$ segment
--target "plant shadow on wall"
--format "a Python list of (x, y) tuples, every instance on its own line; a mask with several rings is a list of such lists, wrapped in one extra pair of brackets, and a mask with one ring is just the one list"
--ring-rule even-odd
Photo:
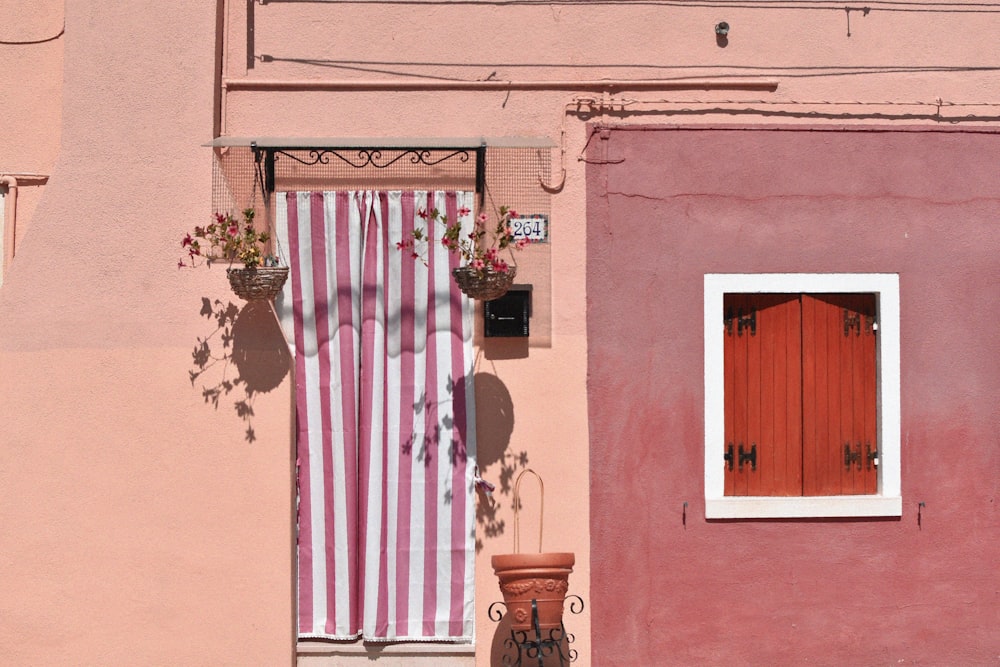
[(208, 320), (215, 328), (204, 337), (199, 337), (192, 353), (193, 368), (188, 372), (192, 387), (201, 381), (201, 391), (205, 402), (218, 410), (220, 404), (231, 399), (236, 414), (245, 424), (245, 440), (251, 443), (257, 439), (253, 426), (254, 400), (258, 394), (269, 392), (278, 386), (289, 372), (291, 356), (280, 327), (269, 302), (261, 300), (250, 301), (241, 309), (235, 304), (203, 297), (199, 315)]
[(476, 396), (477, 426), (477, 456), (480, 472), (487, 481), (496, 485), (491, 496), (480, 490), (476, 518), (482, 537), (477, 537), (476, 544), (477, 553), (484, 549), (483, 538), (493, 539), (503, 535), (506, 527), (504, 519), (496, 517), (501, 502), (509, 502), (513, 510), (513, 482), (517, 473), (528, 466), (528, 456), (526, 451), (515, 453), (510, 451), (510, 439), (514, 425), (514, 412), (512, 399), (504, 383), (494, 374), (479, 372), (474, 377)]
[[(518, 471), (528, 466), (527, 452), (515, 453), (508, 451), (514, 420), (512, 399), (503, 382), (493, 374), (479, 372), (474, 375), (477, 431), (477, 466), (484, 479), (494, 487), (488, 493), (484, 489), (485, 485), (477, 485), (476, 519), (482, 536), (476, 538), (476, 553), (484, 548), (483, 538), (495, 538), (503, 534), (506, 526), (504, 520), (497, 517), (499, 504), (495, 496), (509, 497), (513, 508), (513, 481)], [(431, 431), (412, 434), (402, 445), (402, 455), (413, 457), (426, 467), (431, 466), (439, 455), (447, 455), (452, 467), (468, 461), (468, 453), (465, 444), (448, 435), (453, 432), (454, 417), (424, 395), (413, 405), (416, 415), (423, 415), (438, 407), (439, 415)], [(462, 377), (456, 381), (449, 377), (447, 388), (451, 396), (464, 395), (468, 378)], [(444, 493), (444, 501), (450, 504), (453, 492), (449, 487)], [(449, 438), (447, 452), (441, 451), (444, 438)]]

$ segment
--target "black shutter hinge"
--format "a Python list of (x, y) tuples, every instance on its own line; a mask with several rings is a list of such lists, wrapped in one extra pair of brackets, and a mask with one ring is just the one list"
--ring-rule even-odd
[(741, 472), (743, 469), (744, 463), (749, 462), (751, 465), (751, 470), (756, 470), (757, 458), (757, 453), (756, 444), (754, 443), (749, 451), (744, 451), (744, 447), (741, 442), (738, 449), (738, 467)]
[(735, 320), (738, 335), (742, 336), (745, 329), (749, 330), (751, 336), (756, 336), (756, 310), (752, 311), (748, 314), (744, 314), (741, 308), (734, 313), (732, 308), (726, 310), (724, 319), (727, 333), (727, 335), (733, 335), (733, 325)]
[(854, 451), (851, 450), (850, 442), (845, 442), (844, 449), (844, 462), (845, 468), (850, 469), (851, 465), (855, 463), (857, 464), (857, 469), (860, 471), (862, 467), (861, 442), (857, 442), (857, 449)]
[(877, 467), (879, 463), (878, 451), (877, 446), (873, 448), (870, 442), (866, 442), (866, 466), (868, 470), (871, 470), (873, 466)]
[(855, 336), (861, 336), (863, 329), (866, 334), (874, 333), (878, 327), (873, 315), (865, 315), (863, 323), (861, 313), (853, 313), (845, 307), (844, 312), (844, 333), (845, 337), (849, 335), (851, 331), (856, 329)]

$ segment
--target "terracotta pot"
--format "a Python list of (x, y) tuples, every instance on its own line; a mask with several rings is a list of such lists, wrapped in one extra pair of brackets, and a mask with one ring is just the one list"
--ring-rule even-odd
[(536, 602), (540, 632), (561, 627), (564, 602), (568, 588), (568, 578), (575, 562), (574, 553), (549, 553), (496, 555), (492, 557), (492, 565), (499, 580), (499, 585), (510, 617), (512, 630), (532, 631), (532, 599)]
[[(533, 631), (532, 600), (536, 603), (540, 632), (560, 628), (563, 611), (563, 605), (568, 589), (568, 578), (575, 562), (575, 554), (562, 552), (542, 553), (542, 544), (544, 509), (544, 485), (540, 476), (530, 468), (526, 468), (518, 475), (514, 487), (514, 554), (493, 555), (492, 564), (497, 576), (508, 614), (512, 618), (511, 628), (515, 631)], [(520, 487), (522, 478), (529, 473), (538, 479), (540, 490), (539, 525), (539, 553), (520, 553), (519, 529)]]

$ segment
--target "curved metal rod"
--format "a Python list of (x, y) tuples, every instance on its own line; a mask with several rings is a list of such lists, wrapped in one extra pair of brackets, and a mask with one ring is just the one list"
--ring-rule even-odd
[(527, 644), (525, 654), (529, 659), (542, 660), (556, 654), (555, 653), (558, 644), (548, 641), (532, 642)]
[[(566, 151), (565, 144), (565, 126), (566, 114), (564, 113), (562, 119), (562, 124), (560, 142), (560, 164), (561, 176), (559, 184), (551, 183), (546, 183), (539, 173), (538, 181), (543, 190), (548, 193), (553, 194), (561, 192), (566, 182), (567, 172), (565, 166), (565, 155)], [(539, 149), (538, 154), (542, 152)]]
[(524, 630), (511, 630), (511, 637), (515, 643), (519, 645), (523, 645), (529, 642), (528, 635), (528, 631)]
[[(559, 628), (554, 628), (550, 630), (548, 640), (541, 643), (551, 646), (553, 651), (558, 651), (561, 665), (567, 662), (573, 663), (576, 659), (577, 651), (570, 646), (575, 640), (575, 635), (566, 632), (564, 625), (560, 624)], [(564, 645), (567, 650), (564, 652)]]
[[(279, 155), (287, 157), (306, 166), (313, 166), (319, 164), (325, 165), (330, 163), (331, 157), (335, 157), (352, 167), (360, 169), (369, 166), (379, 169), (387, 168), (405, 157), (409, 157), (410, 163), (434, 166), (452, 158), (457, 157), (460, 162), (468, 162), (470, 158), (470, 149), (456, 149), (438, 158), (433, 157), (435, 150), (422, 148), (418, 149), (404, 148), (397, 149), (359, 148), (355, 157), (343, 153), (338, 149), (320, 148), (308, 149), (308, 158), (299, 157), (289, 150), (281, 149), (274, 149), (274, 156), (277, 161)], [(394, 152), (399, 151), (398, 155), (383, 158), (383, 150)]]
[(434, 166), (453, 157), (458, 156), (459, 162), (467, 162), (470, 158), (468, 150), (464, 149), (456, 150), (449, 154), (435, 160), (430, 160), (431, 151), (426, 149), (419, 152), (419, 156), (415, 150), (411, 158), (411, 163), (416, 164), (423, 164), (429, 166)]
[[(519, 665), (521, 661), (521, 653), (520, 646), (514, 642), (512, 638), (509, 637), (504, 639), (503, 643), (505, 652), (501, 657), (501, 662), (504, 667), (512, 667), (515, 665)], [(515, 647), (518, 649), (517, 659), (516, 660), (506, 652)]]
[(585, 606), (583, 600), (579, 595), (571, 594), (572, 595), (567, 595), (564, 601), (570, 601), (569, 609), (572, 614), (581, 614)]
[[(495, 622), (499, 622), (503, 618), (506, 608), (506, 603), (502, 601), (495, 601), (488, 607), (488, 615), (489, 619)], [(499, 609), (497, 605), (503, 606), (504, 610)]]

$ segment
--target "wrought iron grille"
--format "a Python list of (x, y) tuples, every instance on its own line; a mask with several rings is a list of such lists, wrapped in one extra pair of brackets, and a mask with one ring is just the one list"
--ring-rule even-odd
[(550, 195), (542, 186), (551, 179), (551, 158), (549, 149), (528, 147), (484, 147), (481, 154), (478, 147), (432, 148), (256, 148), (241, 146), (214, 149), (212, 211), (237, 211), (250, 206), (263, 207), (265, 191), (371, 189), (436, 189), (475, 190), (480, 196), (481, 206), (494, 210), (503, 205), (528, 213), (549, 215), (550, 211)]

